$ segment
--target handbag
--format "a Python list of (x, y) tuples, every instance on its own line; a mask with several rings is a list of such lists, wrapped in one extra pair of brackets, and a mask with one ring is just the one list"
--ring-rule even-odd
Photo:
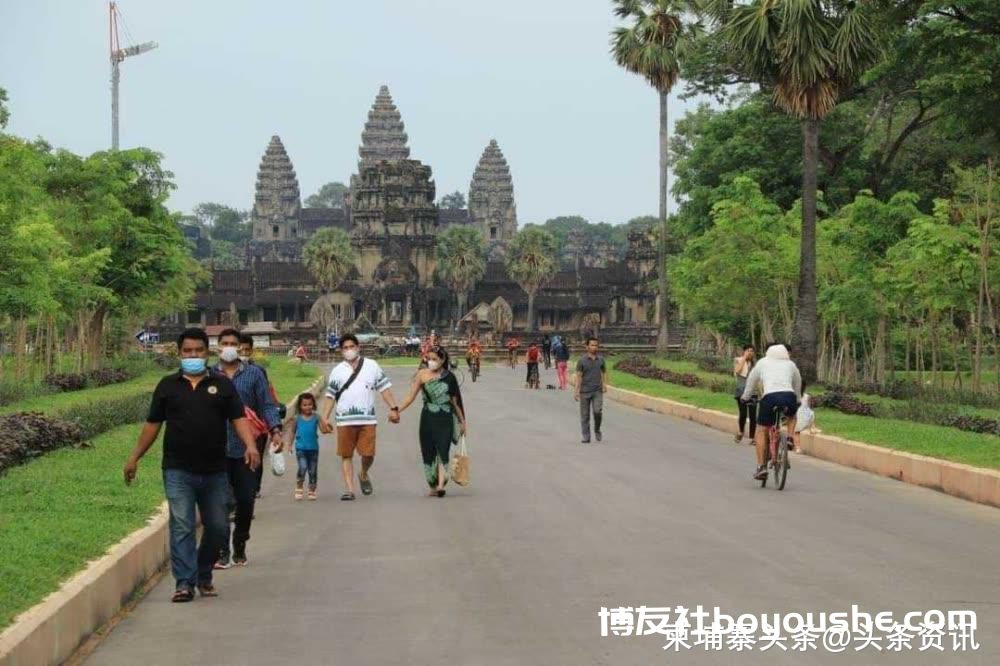
[(244, 407), (244, 416), (249, 422), (255, 438), (268, 434), (269, 430), (266, 423), (249, 407)]
[(465, 436), (462, 436), (459, 441), (457, 450), (451, 461), (450, 477), (460, 486), (468, 486), (470, 482), (470, 460)]
[(286, 469), (285, 461), (283, 453), (276, 451), (275, 446), (269, 446), (269, 460), (272, 472), (276, 476), (281, 476), (285, 473)]

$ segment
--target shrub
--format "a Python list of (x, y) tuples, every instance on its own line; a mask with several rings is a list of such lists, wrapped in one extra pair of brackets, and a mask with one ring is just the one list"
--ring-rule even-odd
[(849, 414), (868, 416), (875, 416), (875, 411), (874, 406), (858, 399), (850, 394), (835, 390), (827, 390), (826, 392), (811, 399), (811, 406), (830, 408)]
[(43, 383), (55, 390), (64, 392), (81, 390), (85, 388), (87, 384), (87, 376), (81, 373), (55, 373), (47, 375), (43, 380)]
[(656, 379), (689, 387), (696, 387), (701, 385), (701, 381), (696, 375), (688, 373), (680, 373), (667, 369), (654, 366), (648, 357), (632, 356), (618, 363), (615, 368), (642, 378)]
[(87, 385), (90, 387), (98, 387), (127, 381), (135, 376), (131, 371), (123, 368), (102, 368), (104, 369), (92, 370), (86, 374)]
[(146, 419), (152, 394), (150, 390), (131, 395), (98, 399), (77, 404), (55, 412), (57, 417), (78, 426), (85, 437), (92, 437), (122, 425), (141, 422)]
[(85, 435), (79, 425), (56, 418), (50, 417), (38, 412), (21, 412), (0, 417), (0, 474), (12, 467), (26, 462), (47, 452), (66, 446), (85, 446)]
[(691, 358), (701, 370), (712, 373), (719, 374), (729, 374), (732, 370), (729, 362), (716, 356), (706, 355), (700, 356), (692, 356)]

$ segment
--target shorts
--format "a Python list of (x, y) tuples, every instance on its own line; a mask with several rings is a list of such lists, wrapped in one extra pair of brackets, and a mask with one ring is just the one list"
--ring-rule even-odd
[(798, 409), (799, 403), (795, 393), (792, 391), (785, 391), (767, 394), (760, 399), (757, 421), (758, 426), (769, 427), (775, 425), (774, 412), (776, 408), (781, 407), (786, 417), (790, 417), (794, 415)]
[(376, 427), (373, 423), (363, 425), (351, 425), (337, 426), (337, 455), (343, 458), (352, 458), (355, 452), (364, 457), (374, 457), (376, 445)]

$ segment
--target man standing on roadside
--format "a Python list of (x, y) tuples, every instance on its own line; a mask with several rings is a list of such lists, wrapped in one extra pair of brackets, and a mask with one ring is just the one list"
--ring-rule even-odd
[(352, 333), (342, 336), (340, 345), (343, 361), (331, 370), (320, 416), (320, 427), (322, 432), (329, 433), (334, 431), (329, 419), (332, 410), (336, 407), (335, 417), (337, 436), (337, 450), (342, 462), (342, 474), (346, 489), (339, 499), (348, 501), (355, 500), (353, 482), (353, 458), (356, 450), (361, 456), (362, 467), (358, 477), (362, 493), (369, 496), (374, 492), (369, 473), (374, 461), (376, 444), (375, 392), (379, 393), (390, 409), (389, 420), (393, 423), (399, 423), (399, 409), (390, 388), (391, 383), (377, 362), (360, 356), (360, 346), (356, 337)]
[[(251, 470), (261, 464), (250, 426), (244, 416), (244, 408), (234, 385), (226, 377), (207, 371), (208, 338), (203, 329), (191, 328), (181, 333), (177, 342), (181, 365), (180, 371), (163, 378), (155, 389), (146, 423), (123, 469), (125, 483), (130, 485), (135, 478), (139, 462), (155, 441), (164, 422), (166, 426), (163, 448), (163, 481), (170, 513), (169, 534), (172, 573), (177, 584), (172, 602), (187, 602), (193, 600), (195, 586), (204, 598), (218, 595), (212, 581), (212, 570), (227, 530), (228, 477), (226, 471), (227, 426), (229, 422), (244, 445), (244, 464)], [(196, 506), (204, 528), (201, 543), (196, 544)]]
[[(280, 443), (281, 427), (277, 406), (272, 399), (266, 377), (259, 367), (242, 362), (239, 357), (240, 333), (231, 327), (219, 333), (220, 361), (214, 370), (226, 377), (233, 383), (244, 406), (252, 410), (266, 425), (268, 432), (256, 435), (254, 446), (256, 453), (265, 446), (269, 435)], [(246, 544), (249, 539), (258, 485), (256, 469), (251, 469), (244, 463), (245, 447), (237, 433), (230, 427), (228, 431), (227, 456), (227, 469), (235, 503), (235, 515), (232, 536), (232, 565), (247, 566)], [(229, 568), (229, 543), (227, 538), (221, 547), (218, 568)]]
[(580, 410), (582, 433), (582, 443), (590, 443), (590, 415), (593, 411), (594, 433), (598, 442), (602, 440), (601, 426), (602, 422), (603, 396), (607, 389), (607, 374), (605, 361), (602, 356), (598, 356), (599, 342), (595, 337), (588, 337), (586, 345), (586, 354), (577, 362), (576, 377), (575, 399), (580, 402)]

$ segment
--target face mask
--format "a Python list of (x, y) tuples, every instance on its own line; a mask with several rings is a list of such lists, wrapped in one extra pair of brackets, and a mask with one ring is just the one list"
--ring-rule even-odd
[(206, 366), (206, 360), (203, 358), (183, 358), (181, 361), (181, 367), (184, 374), (191, 375), (199, 375), (205, 372)]
[(226, 346), (221, 349), (220, 353), (220, 357), (223, 362), (227, 363), (231, 363), (235, 361), (239, 358), (238, 349), (235, 347), (230, 346)]
[(428, 362), (428, 366), (430, 370), (434, 371), (438, 370), (441, 366), (441, 361), (429, 360)]
[(352, 362), (358, 358), (359, 353), (357, 349), (353, 348), (343, 350), (343, 358), (349, 362)]
[(239, 355), (239, 360), (245, 363), (249, 361), (250, 359), (251, 358), (247, 355)]

